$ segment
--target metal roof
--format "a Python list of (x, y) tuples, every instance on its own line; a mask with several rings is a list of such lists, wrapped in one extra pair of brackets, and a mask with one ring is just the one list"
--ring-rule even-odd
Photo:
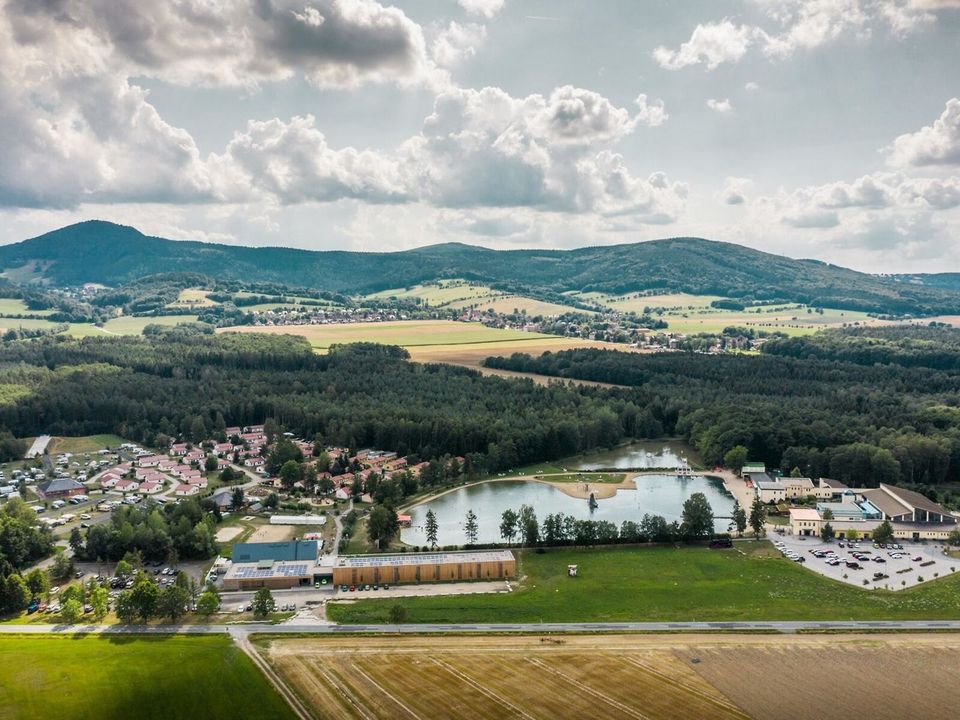
[(504, 549), (494, 551), (430, 553), (410, 553), (395, 555), (341, 556), (337, 562), (336, 567), (365, 567), (388, 566), (428, 565), (462, 563), (499, 562), (514, 561), (513, 553)]

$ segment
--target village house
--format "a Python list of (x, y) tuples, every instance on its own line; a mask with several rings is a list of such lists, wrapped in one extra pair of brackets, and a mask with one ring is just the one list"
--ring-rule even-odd
[(158, 466), (161, 461), (165, 460), (165, 457), (154, 455), (140, 456), (136, 461), (139, 468), (154, 468)]
[(180, 457), (184, 455), (188, 452), (188, 448), (186, 443), (178, 443), (171, 445), (168, 455), (175, 457)]
[(82, 494), (85, 492), (84, 486), (75, 480), (68, 478), (57, 478), (42, 483), (36, 487), (35, 492), (39, 498), (46, 499), (64, 498)]
[(135, 491), (139, 487), (139, 483), (134, 480), (124, 479), (119, 481), (115, 484), (114, 489), (125, 493)]
[(181, 484), (176, 486), (174, 493), (176, 496), (183, 497), (197, 495), (200, 491), (200, 487), (195, 485), (185, 484)]
[(113, 488), (122, 478), (119, 476), (112, 473), (105, 473), (99, 480), (101, 487), (108, 488)]
[(160, 492), (163, 488), (163, 483), (149, 480), (140, 484), (140, 492), (144, 494), (154, 494)]
[(186, 484), (192, 485), (201, 488), (205, 488), (208, 486), (208, 482), (206, 478), (202, 476), (195, 476), (186, 478)]

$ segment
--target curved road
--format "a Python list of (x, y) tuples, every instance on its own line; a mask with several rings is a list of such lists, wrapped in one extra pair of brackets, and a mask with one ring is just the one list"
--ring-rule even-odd
[(960, 631), (960, 620), (917, 620), (913, 621), (777, 621), (755, 622), (665, 622), (469, 624), (342, 625), (309, 623), (250, 623), (195, 625), (56, 625), (50, 624), (0, 625), (0, 634), (220, 634), (243, 638), (255, 633), (282, 634), (316, 634), (320, 635), (357, 633), (416, 634), (449, 633), (525, 633), (529, 634), (567, 632), (757, 632), (795, 633), (802, 631)]

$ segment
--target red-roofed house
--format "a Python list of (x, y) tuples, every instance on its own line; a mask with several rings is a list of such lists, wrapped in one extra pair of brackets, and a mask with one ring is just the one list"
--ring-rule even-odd
[(185, 455), (188, 451), (186, 443), (178, 443), (172, 445), (169, 451), (169, 455), (177, 457)]
[(124, 479), (119, 481), (115, 484), (114, 488), (122, 492), (130, 492), (135, 491), (139, 487), (139, 483), (133, 480)]
[(176, 486), (175, 491), (174, 490), (176, 496), (190, 496), (198, 494), (200, 491), (200, 487), (198, 486), (187, 484), (181, 484)]
[(99, 482), (102, 487), (111, 488), (115, 486), (121, 479), (121, 477), (113, 473), (107, 473), (100, 477)]
[(208, 482), (206, 478), (202, 476), (198, 476), (196, 477), (192, 477), (186, 478), (186, 484), (193, 485), (201, 488), (205, 488), (208, 486)]
[(161, 482), (151, 481), (146, 481), (141, 484), (139, 489), (141, 493), (146, 494), (154, 494), (161, 491), (163, 489), (163, 485)]
[(160, 462), (165, 459), (161, 456), (153, 455), (148, 456), (143, 456), (137, 459), (137, 465), (142, 468), (146, 468), (157, 467)]

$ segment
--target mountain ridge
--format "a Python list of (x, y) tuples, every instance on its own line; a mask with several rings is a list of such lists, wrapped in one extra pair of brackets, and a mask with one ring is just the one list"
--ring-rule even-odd
[(547, 249), (496, 250), (452, 241), (398, 252), (320, 251), (281, 247), (249, 247), (147, 236), (133, 227), (91, 219), (0, 248), (0, 269), (30, 268), (48, 284), (69, 287), (91, 282), (114, 286), (160, 272), (194, 272), (225, 280), (280, 283), (292, 286), (355, 293), (370, 292), (458, 276), (509, 288), (543, 288), (553, 292), (594, 291), (615, 294), (643, 291), (675, 291), (769, 301), (779, 300), (879, 313), (925, 315), (960, 312), (960, 293), (955, 288), (869, 275), (814, 259), (794, 259), (722, 241), (679, 237), (615, 245), (588, 246), (569, 250)]

